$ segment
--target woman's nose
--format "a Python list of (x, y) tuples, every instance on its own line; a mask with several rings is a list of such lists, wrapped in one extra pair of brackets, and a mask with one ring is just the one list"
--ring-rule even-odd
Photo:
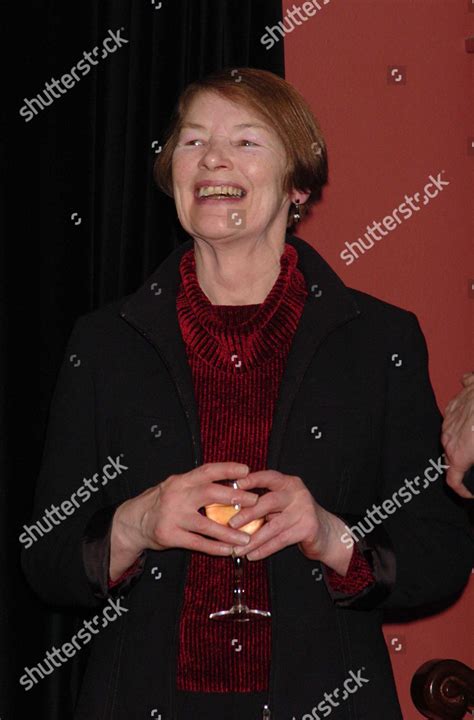
[(219, 141), (214, 141), (210, 142), (200, 160), (200, 166), (207, 168), (213, 168), (222, 166), (225, 167), (229, 167), (233, 164), (230, 157), (229, 146), (227, 142), (221, 140)]

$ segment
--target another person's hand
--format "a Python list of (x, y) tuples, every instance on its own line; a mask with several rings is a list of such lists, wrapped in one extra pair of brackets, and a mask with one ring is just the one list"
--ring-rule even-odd
[(446, 482), (451, 488), (463, 498), (474, 498), (472, 494), (462, 483), (464, 475), (474, 463), (474, 373), (470, 373), (463, 376), (462, 381), (464, 388), (457, 396), (450, 401), (446, 408), (441, 438), (450, 467), (447, 472)]
[(233, 462), (205, 463), (185, 473), (170, 476), (162, 482), (120, 505), (115, 512), (112, 525), (109, 575), (112, 581), (119, 577), (126, 569), (130, 567), (145, 549), (160, 550), (171, 548), (183, 548), (219, 556), (231, 555), (233, 546), (248, 543), (250, 536), (246, 533), (222, 525), (208, 518), (199, 512), (201, 507), (214, 503), (230, 505), (239, 504), (243, 507), (252, 507), (259, 498), (253, 493), (218, 484), (214, 481), (227, 479), (240, 481), (249, 471), (248, 466)]
[(295, 543), (307, 558), (321, 561), (341, 575), (346, 575), (352, 554), (342, 542), (341, 537), (346, 530), (343, 521), (320, 506), (314, 499), (311, 493), (300, 477), (283, 474), (275, 470), (263, 470), (251, 473), (239, 480), (239, 487), (245, 490), (257, 488), (265, 488), (269, 491), (259, 497), (257, 504), (253, 507), (242, 508), (231, 520), (229, 524), (233, 527), (239, 527), (259, 517), (265, 517), (267, 522), (253, 534), (248, 545), (236, 548), (236, 555), (246, 555), (249, 560), (259, 560)]

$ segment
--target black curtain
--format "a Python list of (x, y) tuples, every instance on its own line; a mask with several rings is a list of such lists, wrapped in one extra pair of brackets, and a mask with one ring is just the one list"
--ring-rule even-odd
[[(259, 67), (284, 75), (283, 41), (269, 51), (259, 42), (266, 25), (275, 25), (282, 17), (281, 2), (274, 0), (176, 0), (87, 0), (77, 3), (30, 1), (11, 8), (2, 28), (16, 50), (3, 64), (16, 74), (10, 86), (8, 132), (3, 133), (4, 205), (0, 218), (0, 483), (0, 718), (70, 719), (86, 658), (86, 648), (27, 693), (18, 682), (25, 669), (41, 661), (48, 650), (69, 640), (79, 619), (76, 611), (45, 607), (28, 588), (19, 566), (20, 544), (18, 538), (30, 515), (51, 397), (68, 336), (76, 317), (135, 290), (185, 236), (176, 219), (173, 202), (153, 186), (152, 165), (179, 92), (191, 81), (219, 67)], [(40, 93), (44, 101), (45, 84), (63, 77), (86, 53), (91, 53), (91, 71), (76, 82), (44, 109), (33, 99)], [(113, 34), (120, 47), (103, 59), (92, 51)], [(6, 229), (4, 209), (10, 221)]]

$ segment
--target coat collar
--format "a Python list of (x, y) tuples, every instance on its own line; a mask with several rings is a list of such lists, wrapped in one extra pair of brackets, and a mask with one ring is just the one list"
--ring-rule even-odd
[[(287, 235), (285, 240), (294, 246), (298, 253), (298, 266), (305, 278), (308, 295), (286, 363), (274, 415), (268, 449), (267, 468), (277, 469), (279, 450), (291, 406), (306, 369), (318, 347), (331, 331), (360, 315), (360, 311), (352, 293), (313, 247), (298, 237)], [(197, 409), (191, 372), (188, 362), (176, 312), (176, 295), (181, 282), (179, 263), (183, 253), (192, 248), (195, 241), (190, 239), (171, 252), (141, 287), (124, 301), (120, 308), (120, 316), (137, 330), (153, 345), (167, 367), (174, 381), (190, 425), (195, 454), (195, 464), (199, 466), (203, 462)]]

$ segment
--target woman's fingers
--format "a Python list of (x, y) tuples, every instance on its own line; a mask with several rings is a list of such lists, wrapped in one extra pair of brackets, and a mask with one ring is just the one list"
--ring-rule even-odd
[(230, 556), (233, 551), (233, 547), (225, 543), (208, 539), (198, 534), (195, 534), (191, 532), (182, 531), (177, 534), (175, 544), (172, 546), (216, 556)]
[(259, 497), (257, 504), (253, 507), (240, 510), (230, 521), (231, 526), (240, 527), (257, 518), (264, 517), (267, 521), (259, 530), (252, 535), (249, 544), (233, 549), (238, 556), (246, 555), (249, 560), (257, 560), (268, 556), (288, 546), (299, 542), (310, 535), (312, 538), (319, 526), (316, 504), (309, 491), (300, 478), (296, 476), (285, 475), (276, 471), (263, 471), (249, 474), (239, 485), (246, 489), (250, 487), (267, 487), (270, 491)]
[(243, 508), (230, 519), (229, 525), (234, 528), (241, 527), (252, 521), (266, 516), (271, 513), (281, 512), (288, 504), (291, 499), (286, 493), (278, 492), (269, 492), (262, 496), (256, 496), (258, 501), (251, 507)]
[(445, 408), (445, 415), (447, 415), (454, 411), (454, 410), (457, 406), (459, 402), (457, 398), (452, 398), (449, 402)]
[(245, 548), (243, 547), (236, 548), (236, 554), (243, 555), (241, 554), (247, 555), (247, 552), (250, 552), (279, 534), (285, 530), (288, 526), (289, 522), (287, 516), (286, 518), (281, 512), (275, 519), (270, 522), (266, 523), (255, 533), (251, 537), (250, 543)]
[(276, 518), (272, 521), (266, 524), (252, 536), (249, 544), (245, 547), (240, 546), (233, 549), (237, 556), (241, 556), (245, 555), (250, 560), (258, 560), (268, 556), (290, 545), (297, 543), (301, 538), (301, 529), (299, 521), (280, 514), (280, 517)]
[(263, 470), (250, 473), (239, 481), (239, 487), (245, 490), (247, 490), (259, 488), (271, 490), (277, 490), (283, 488), (287, 485), (289, 479), (292, 479), (292, 476), (285, 475), (278, 471), (272, 470)]
[(455, 467), (451, 465), (447, 472), (446, 481), (449, 486), (462, 497), (467, 499), (471, 499), (474, 497), (470, 491), (463, 485), (463, 481), (465, 470), (460, 469)]
[(192, 476), (192, 484), (204, 484), (221, 480), (239, 480), (249, 473), (249, 466), (240, 463), (232, 462), (218, 462), (216, 463), (206, 463), (193, 469), (184, 475), (188, 477)]
[(249, 543), (250, 537), (247, 533), (232, 529), (227, 526), (216, 522), (197, 513), (189, 528), (190, 531), (205, 535), (230, 545), (240, 545), (244, 546)]
[[(150, 498), (146, 524), (151, 538), (160, 535), (156, 542), (164, 547), (180, 547), (216, 555), (230, 555), (233, 547), (247, 548), (252, 540), (248, 534), (238, 529), (250, 522), (264, 517), (273, 518), (262, 536), (262, 528), (253, 537), (254, 549), (257, 543), (270, 542), (275, 535), (279, 535), (280, 548), (288, 544), (283, 523), (291, 522), (300, 503), (299, 496), (304, 486), (300, 478), (283, 474), (274, 470), (263, 470), (250, 474), (248, 466), (240, 463), (224, 462), (220, 463), (208, 463), (183, 474), (171, 476), (160, 485), (160, 489), (155, 498)], [(200, 513), (200, 508), (214, 504), (226, 507), (240, 505), (237, 528), (218, 522)], [(218, 484), (218, 480), (234, 480), (237, 487)], [(259, 488), (267, 491), (262, 496), (250, 491)], [(279, 518), (285, 510), (283, 521)]]
[(258, 500), (258, 496), (254, 493), (225, 486), (214, 483), (202, 487), (196, 488), (196, 494), (198, 494), (198, 501), (201, 507), (213, 503), (219, 503), (225, 505), (240, 505), (243, 507), (251, 507), (255, 505)]
[[(240, 483), (246, 489), (250, 486), (260, 487), (264, 481), (269, 491), (263, 495), (259, 496), (258, 501), (254, 507), (242, 509), (233, 517), (229, 524), (233, 527), (240, 527), (254, 520), (271, 514), (285, 511), (291, 505), (302, 502), (306, 504), (310, 497), (309, 492), (299, 477), (286, 475), (273, 471), (264, 471), (256, 473), (252, 473)], [(266, 474), (264, 478), (254, 477)]]
[(285, 535), (281, 534), (273, 538), (253, 551), (251, 550), (247, 556), (249, 561), (255, 561), (263, 559), (281, 550), (290, 545), (296, 544), (299, 540), (299, 535), (291, 530)]

